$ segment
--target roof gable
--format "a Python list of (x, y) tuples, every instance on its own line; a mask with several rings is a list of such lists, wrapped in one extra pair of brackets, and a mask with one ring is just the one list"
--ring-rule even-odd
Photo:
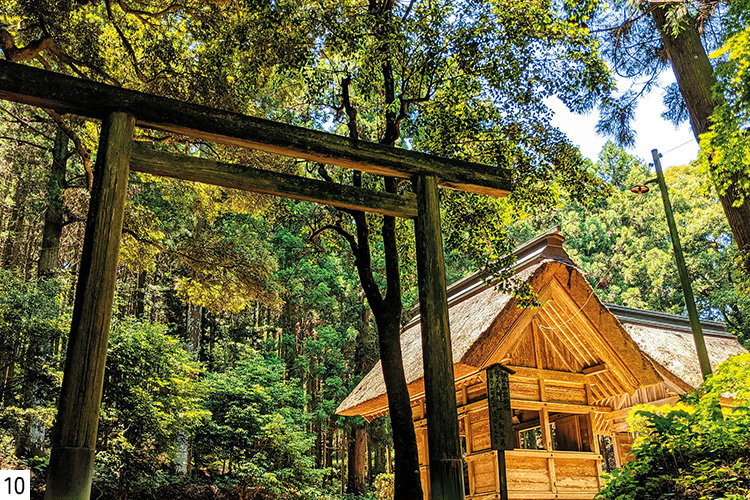
[[(517, 307), (516, 300), (492, 286), (486, 285), (452, 303), (449, 310), (455, 376), (459, 377), (486, 366), (497, 356), (501, 357), (522, 338), (525, 328), (535, 316), (544, 311), (543, 326), (567, 311), (587, 320), (578, 320), (583, 326), (581, 335), (591, 335), (605, 328), (605, 337), (593, 339), (596, 348), (588, 346), (590, 351), (602, 350), (600, 357), (582, 355), (582, 346), (571, 346), (570, 363), (577, 359), (581, 369), (600, 358), (612, 365), (614, 373), (606, 375), (618, 382), (614, 385), (630, 393), (634, 388), (658, 383), (658, 376), (617, 321), (598, 300), (579, 270), (563, 262), (545, 260), (528, 267), (515, 276), (519, 279), (530, 282), (545, 303), (543, 307), (527, 309)], [(344, 415), (362, 414), (385, 403), (385, 390), (381, 366), (379, 361), (336, 411)], [(421, 329), (420, 323), (414, 322), (402, 333), (401, 342), (406, 380), (412, 394), (420, 390), (423, 375)], [(624, 367), (631, 365), (633, 370)]]
[[(569, 373), (588, 374), (590, 382), (593, 401), (598, 401), (624, 393), (631, 393), (638, 388), (657, 383), (659, 377), (617, 321), (606, 312), (602, 313), (600, 305), (590, 289), (582, 304), (577, 302), (571, 294), (580, 295), (580, 287), (588, 288), (587, 283), (571, 273), (569, 267), (551, 263), (541, 281), (545, 284), (539, 292), (541, 307), (529, 309), (524, 320), (515, 322), (515, 330), (503, 335), (486, 334), (484, 340), (488, 345), (495, 341), (494, 352), (479, 367), (484, 367), (496, 363), (512, 366), (531, 367)], [(595, 312), (596, 325), (587, 315)], [(568, 276), (564, 283), (559, 279)]]

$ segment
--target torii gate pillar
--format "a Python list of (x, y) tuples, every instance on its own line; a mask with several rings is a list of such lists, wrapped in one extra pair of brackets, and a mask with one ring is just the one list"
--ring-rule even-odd
[(103, 119), (82, 253), (60, 399), (52, 436), (52, 446), (45, 500), (86, 500), (90, 497), (95, 447), (102, 395), (106, 355), (113, 304), (118, 257), (129, 169), (130, 156), (135, 120), (126, 113), (116, 112)]
[(431, 500), (464, 500), (463, 470), (457, 411), (447, 297), (445, 269), (440, 217), (439, 194), (436, 176), (418, 175), (412, 179), (417, 198), (418, 215), (415, 222), (417, 266), (422, 336), (430, 475)]

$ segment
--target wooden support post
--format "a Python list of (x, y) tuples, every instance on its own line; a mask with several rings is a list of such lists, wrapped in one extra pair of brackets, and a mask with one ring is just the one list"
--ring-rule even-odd
[[(540, 414), (541, 432), (545, 450), (550, 452), (554, 451), (553, 443), (551, 434), (549, 412), (547, 408), (542, 408)], [(554, 458), (554, 454), (552, 452), (548, 459), (548, 471), (550, 491), (555, 494), (557, 493), (556, 474)]]
[(412, 179), (417, 198), (418, 215), (415, 222), (416, 245), (422, 338), (430, 468), (432, 500), (464, 500), (463, 470), (457, 413), (454, 375), (448, 311), (445, 270), (441, 228), (437, 177), (429, 175), (417, 175)]
[[(597, 454), (601, 454), (601, 450), (599, 444), (599, 438), (596, 432), (596, 420), (595, 422), (596, 415), (593, 411), (589, 413), (590, 426), (591, 451)], [(597, 476), (597, 480), (601, 488), (602, 485), (602, 479), (603, 469), (601, 460), (596, 460)]]
[(88, 500), (90, 495), (94, 454), (103, 386), (105, 363), (113, 303), (118, 256), (128, 175), (131, 146), (135, 121), (133, 117), (116, 111), (103, 120), (82, 254), (61, 393), (52, 436), (52, 446), (45, 500)]

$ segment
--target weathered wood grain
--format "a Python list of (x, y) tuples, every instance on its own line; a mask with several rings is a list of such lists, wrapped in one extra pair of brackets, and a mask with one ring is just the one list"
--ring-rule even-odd
[(330, 205), (346, 209), (352, 209), (412, 219), (417, 214), (416, 199), (412, 192), (401, 195), (379, 192), (292, 175), (184, 155), (172, 154), (158, 150), (144, 142), (136, 142), (133, 146), (131, 161), (131, 170), (151, 174), (210, 184), (247, 191), (256, 192)]
[(84, 240), (63, 380), (57, 415), (52, 434), (52, 446), (45, 500), (79, 499), (87, 500), (90, 495), (93, 463), (103, 386), (106, 356), (112, 311), (120, 240), (129, 170), (129, 159), (134, 128), (134, 117), (117, 112), (105, 118), (102, 128)]
[(437, 176), (441, 185), (476, 193), (502, 197), (511, 191), (511, 173), (507, 168), (493, 167), (459, 160), (443, 158), (421, 153), (353, 139), (208, 107), (120, 88), (46, 71), (36, 68), (0, 60), (0, 98), (90, 118), (103, 118), (113, 111), (128, 112), (136, 117), (137, 125), (229, 145), (248, 147), (272, 153), (390, 176), (408, 178), (418, 174)]
[(511, 399), (511, 395), (508, 372), (504, 370), (498, 365), (492, 365), (486, 369), (487, 375), (489, 417), (491, 442), (491, 446), (493, 450), (512, 450), (515, 446), (515, 440), (512, 420)]
[(422, 337), (425, 389), (427, 412), (431, 489), (433, 500), (462, 500), (464, 495), (461, 446), (457, 418), (457, 410), (447, 298), (445, 270), (440, 217), (439, 195), (436, 176), (417, 176), (412, 180), (417, 197), (418, 216), (415, 222), (416, 246)]

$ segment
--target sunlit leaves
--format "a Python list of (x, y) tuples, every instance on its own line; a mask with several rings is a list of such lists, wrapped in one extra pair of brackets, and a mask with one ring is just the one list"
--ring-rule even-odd
[[(750, 414), (746, 405), (750, 383), (748, 376), (749, 354), (733, 357), (721, 364), (713, 375), (696, 391), (682, 396), (681, 401), (673, 405), (638, 405), (627, 418), (632, 431), (637, 437), (633, 446), (633, 460), (605, 476), (605, 486), (597, 497), (603, 499), (668, 498), (745, 498), (750, 492), (750, 469), (746, 460), (747, 448), (750, 444)], [(727, 402), (726, 396), (736, 397), (734, 402), (723, 409), (723, 418), (716, 418), (720, 402)]]
[(180, 432), (192, 431), (211, 415), (201, 404), (205, 394), (198, 380), (201, 369), (175, 338), (167, 335), (163, 326), (133, 320), (115, 323), (111, 331), (104, 385), (103, 408), (99, 425), (98, 460), (99, 472), (96, 479), (114, 488), (129, 491), (150, 486), (142, 481), (145, 477), (153, 477), (165, 461), (170, 460)]
[(217, 470), (229, 463), (229, 469), (237, 472), (237, 480), (249, 483), (272, 498), (299, 498), (299, 491), (320, 479), (311, 457), (305, 454), (313, 442), (305, 428), (308, 418), (305, 412), (305, 397), (302, 389), (284, 377), (284, 363), (272, 354), (266, 356), (246, 348), (240, 360), (228, 372), (209, 374), (204, 383), (209, 395), (205, 406), (211, 411), (212, 417), (200, 431), (196, 439), (199, 449), (205, 450), (205, 457)]
[[(740, 206), (750, 194), (750, 138), (747, 131), (750, 118), (750, 27), (741, 27), (727, 38), (725, 45), (711, 55), (720, 61), (716, 71), (719, 83), (715, 91), (721, 93), (723, 101), (715, 110), (712, 119), (713, 123), (709, 132), (701, 136), (701, 151), (699, 161), (704, 170), (710, 173), (719, 192), (723, 194), (731, 191), (736, 205)], [(742, 16), (741, 5), (732, 6), (732, 20)]]

